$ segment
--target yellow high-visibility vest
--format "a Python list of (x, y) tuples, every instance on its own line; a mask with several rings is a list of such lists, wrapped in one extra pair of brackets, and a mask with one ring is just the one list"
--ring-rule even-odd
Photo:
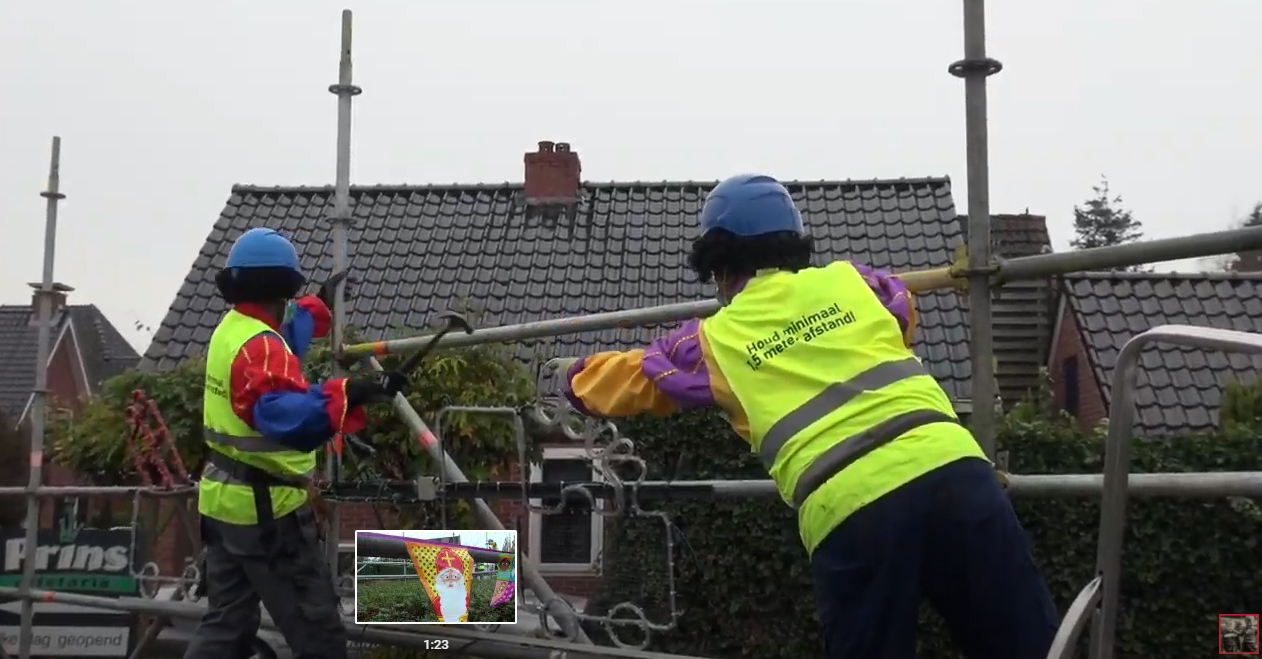
[(717, 314), (701, 322), (701, 333), (709, 368), (727, 382), (737, 403), (733, 426), (760, 456), (784, 500), (798, 511), (801, 540), (811, 552), (850, 514), (922, 474), (965, 457), (986, 458), (979, 445), (959, 422), (947, 395), (904, 342), (902, 329), (852, 264), (839, 262), (797, 272), (761, 271)]
[[(230, 309), (211, 337), (207, 359), (204, 398), (204, 437), (210, 450), (282, 478), (297, 480), (310, 478), (316, 467), (316, 452), (295, 451), (268, 440), (241, 420), (233, 411), (230, 398), (231, 365), (244, 343), (262, 333), (272, 333), (284, 343), (284, 339), (263, 322)], [(207, 463), (199, 484), (199, 513), (226, 522), (245, 525), (259, 523), (252, 486)], [(293, 512), (306, 503), (308, 496), (306, 487), (274, 486), (269, 488), (274, 518), (278, 518)]]

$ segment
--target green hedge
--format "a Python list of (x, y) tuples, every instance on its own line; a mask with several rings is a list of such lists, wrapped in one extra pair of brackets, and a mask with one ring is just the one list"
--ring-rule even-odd
[[(676, 630), (656, 636), (651, 648), (674, 653), (770, 659), (794, 659), (819, 655), (820, 645), (808, 564), (791, 511), (778, 501), (672, 502), (661, 507), (670, 514), (688, 542), (677, 562), (679, 599), (684, 612)], [(1262, 611), (1262, 565), (1256, 553), (1262, 517), (1253, 501), (1131, 500), (1124, 556), (1124, 580), (1118, 656), (1149, 659), (1208, 656), (1217, 651), (1217, 614)], [(692, 413), (667, 419), (637, 418), (620, 425), (652, 467), (649, 479), (766, 478), (757, 461), (716, 413)], [(1094, 573), (1099, 506), (1097, 501), (1060, 499), (1016, 500), (1017, 511), (1035, 541), (1036, 555), (1062, 612)], [(1027, 474), (1100, 473), (1102, 462), (1101, 436), (1076, 431), (1070, 420), (1039, 412), (1029, 403), (1004, 419), (999, 435), (1000, 450), (1009, 450), (1010, 472)], [(1253, 427), (1237, 424), (1219, 435), (1136, 442), (1132, 472), (1256, 470), (1262, 451), (1262, 437)], [(593, 603), (597, 610), (625, 600), (645, 601), (643, 569), (664, 570), (662, 530), (628, 519), (611, 527), (605, 547), (605, 587)], [(921, 614), (920, 658), (958, 657), (938, 618), (925, 606)], [(773, 574), (796, 583), (796, 588), (771, 587)], [(652, 608), (661, 610), (663, 594), (650, 594)]]

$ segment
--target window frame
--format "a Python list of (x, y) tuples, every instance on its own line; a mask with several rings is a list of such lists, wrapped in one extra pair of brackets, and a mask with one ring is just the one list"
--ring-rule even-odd
[(1062, 385), (1062, 409), (1076, 418), (1080, 414), (1082, 405), (1082, 394), (1080, 384), (1080, 375), (1081, 361), (1078, 353), (1064, 357), (1061, 361), (1060, 370)]
[[(595, 510), (603, 510), (605, 501), (597, 498), (594, 510), (591, 514), (591, 540), (590, 561), (581, 563), (556, 563), (543, 561), (541, 535), (543, 514), (532, 510), (529, 516), (529, 555), (542, 574), (571, 575), (588, 575), (595, 576), (600, 574), (603, 551), (604, 527), (604, 516)], [(576, 460), (586, 460), (587, 453), (584, 447), (544, 447), (542, 451), (542, 461), (531, 463), (530, 468), (529, 481), (533, 483), (543, 483), (543, 464), (549, 461)], [(591, 469), (591, 480), (595, 482), (604, 482), (598, 470), (593, 463)], [(530, 498), (531, 507), (542, 507), (543, 501), (538, 498)]]

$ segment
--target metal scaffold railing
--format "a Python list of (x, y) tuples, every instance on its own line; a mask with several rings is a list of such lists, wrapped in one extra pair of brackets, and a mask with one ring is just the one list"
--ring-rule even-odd
[[(1262, 243), (1262, 227), (1247, 227), (1129, 244), (992, 261), (985, 268), (987, 286), (999, 287), (1008, 282), (1042, 279), (1076, 272), (1111, 269), (1164, 261), (1190, 259), (1257, 249)], [(524, 340), (676, 322), (713, 315), (721, 307), (716, 300), (702, 300), (570, 317), (549, 319), (475, 330), (469, 334), (448, 334), (437, 341), (436, 348), (447, 349)], [(896, 273), (912, 293), (968, 288), (968, 266), (962, 262), (948, 267)], [(364, 342), (345, 346), (344, 353), (354, 356), (406, 354), (429, 344), (435, 335), (425, 334), (420, 336)]]
[[(653, 622), (632, 602), (617, 604), (602, 617), (580, 613), (555, 593), (540, 573), (536, 559), (518, 551), (521, 579), (538, 600), (543, 629), (559, 628), (559, 638), (531, 638), (453, 627), (361, 626), (346, 622), (353, 640), (424, 649), (441, 639), (449, 649), (508, 659), (569, 658), (696, 659), (642, 650), (649, 638), (635, 645), (621, 642), (614, 628), (629, 625), (656, 632), (672, 630), (680, 617), (675, 602), (673, 525), (666, 513), (646, 509), (641, 502), (666, 498), (769, 498), (779, 496), (770, 480), (652, 481), (633, 441), (620, 435), (615, 424), (580, 417), (558, 400), (543, 399), (525, 408), (447, 408), (438, 414), (433, 431), (402, 394), (393, 401), (395, 411), (439, 468), (438, 476), (364, 483), (343, 482), (339, 454), (329, 451), (324, 469), (334, 513), (329, 521), (329, 538), (341, 538), (337, 502), (375, 500), (405, 505), (428, 501), (469, 500), (479, 523), (488, 529), (504, 529), (487, 500), (516, 497), (531, 513), (554, 514), (577, 501), (593, 514), (646, 518), (665, 527), (669, 612), (666, 620)], [(992, 258), (990, 246), (986, 78), (1003, 68), (985, 53), (984, 0), (964, 0), (964, 58), (948, 67), (950, 73), (965, 80), (969, 244), (950, 267), (898, 274), (914, 293), (945, 289), (968, 290), (974, 401), (996, 399), (990, 302), (993, 289), (1011, 281), (1047, 278), (1061, 274), (1262, 249), (1262, 226), (1087, 250), (1003, 260)], [(1262, 473), (1164, 473), (1127, 475), (1133, 382), (1139, 345), (1151, 341), (1262, 352), (1262, 337), (1183, 328), (1161, 328), (1133, 340), (1122, 352), (1114, 382), (1115, 400), (1105, 474), (1006, 475), (1010, 494), (1028, 497), (1103, 497), (1098, 573), (1070, 608), (1052, 657), (1065, 657), (1091, 615), (1099, 659), (1110, 659), (1116, 614), (1121, 539), (1126, 495), (1183, 497), (1262, 496)], [(124, 487), (43, 486), (48, 353), (52, 328), (53, 267), (59, 191), (60, 139), (54, 137), (48, 184), (43, 278), (39, 290), (39, 338), (31, 430), (30, 474), (26, 487), (0, 487), (0, 496), (26, 496), (25, 548), (37, 546), (40, 498), (82, 495), (184, 497), (196, 492), (195, 482), (150, 484)], [(19, 588), (0, 587), (0, 597), (22, 600), (18, 655), (26, 659), (32, 654), (34, 600), (156, 615), (131, 655), (137, 658), (172, 618), (200, 619), (204, 610), (187, 586), (198, 578), (194, 567), (175, 580), (180, 584), (170, 600), (131, 597), (109, 598), (36, 589), (36, 561), (25, 559)], [(707, 300), (489, 328), (442, 337), (437, 346), (452, 348), (681, 321), (713, 315), (719, 303)], [(453, 413), (496, 415), (513, 422), (521, 469), (519, 480), (471, 482), (443, 447), (443, 419)], [(334, 201), (330, 216), (334, 273), (344, 273), (350, 264), (348, 234), (354, 223), (350, 202), (352, 99), (363, 91), (353, 83), (351, 11), (342, 12), (338, 82), (328, 88), (338, 99)], [(576, 483), (535, 483), (526, 478), (526, 421), (582, 443), (600, 479)], [(337, 284), (332, 300), (335, 372), (346, 356), (360, 358), (367, 368), (382, 370), (377, 357), (420, 350), (433, 335), (344, 345), (347, 312), (344, 281)], [(988, 454), (993, 456), (996, 413), (992, 405), (974, 405), (971, 423)], [(595, 646), (580, 623), (600, 622), (617, 647)], [(329, 561), (336, 574), (339, 543), (329, 542)], [(154, 581), (159, 575), (132, 568), (137, 579)], [(557, 506), (540, 506), (539, 499), (561, 500)], [(265, 614), (263, 627), (276, 628)]]

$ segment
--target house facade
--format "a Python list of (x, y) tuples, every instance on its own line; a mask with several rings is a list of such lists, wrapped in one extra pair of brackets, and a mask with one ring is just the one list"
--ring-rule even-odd
[[(1060, 279), (1060, 307), (1048, 364), (1058, 406), (1077, 417), (1083, 428), (1091, 428), (1108, 417), (1112, 398), (1111, 383), (1119, 351), (1129, 339), (1153, 327), (1169, 324), (1193, 325), (1262, 333), (1262, 273), (1147, 273), (1105, 272), (1068, 274)], [(1143, 351), (1135, 396), (1137, 437), (1172, 437), (1214, 430), (1218, 425), (1218, 412), (1222, 391), (1230, 381), (1253, 381), (1262, 369), (1262, 357), (1187, 349), (1152, 346)]]
[[(47, 364), (47, 386), (49, 405), (75, 412), (96, 393), (102, 382), (138, 365), (140, 356), (95, 304), (69, 304), (70, 286), (55, 284), (52, 298), (50, 348)], [(39, 294), (35, 293), (28, 305), (0, 305), (0, 415), (17, 429), (17, 436), (23, 443), (22, 451), (28, 450), (38, 355), (39, 318)], [(78, 497), (42, 500), (40, 512), (42, 527), (51, 528), (55, 519), (68, 515), (85, 525), (107, 507), (106, 499)], [(57, 464), (45, 464), (45, 484), (55, 486), (86, 484), (73, 472)], [(17, 485), (25, 485), (26, 474), (13, 474)]]

